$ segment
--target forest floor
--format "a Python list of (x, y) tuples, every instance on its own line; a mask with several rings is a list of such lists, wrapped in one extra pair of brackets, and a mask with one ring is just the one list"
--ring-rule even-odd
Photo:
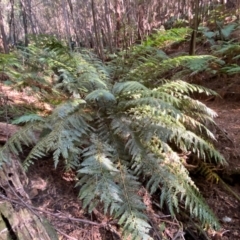
[[(117, 227), (116, 221), (109, 216), (107, 217), (103, 215), (101, 209), (96, 209), (90, 214), (83, 210), (81, 201), (78, 198), (78, 189), (74, 188), (75, 184), (76, 176), (74, 172), (65, 172), (61, 165), (55, 170), (51, 158), (46, 158), (37, 161), (29, 170), (27, 174), (31, 184), (31, 190), (29, 193), (33, 205), (39, 209), (39, 213), (47, 217), (56, 229), (61, 240), (120, 240), (120, 231)], [(220, 181), (211, 183), (202, 177), (198, 176), (194, 178), (203, 195), (220, 221), (222, 228), (219, 232), (209, 232), (209, 239), (220, 240), (228, 240), (240, 239), (240, 202), (235, 195), (240, 196), (240, 88), (240, 82), (235, 81), (234, 85), (227, 88), (223, 95), (222, 99), (218, 98), (208, 99), (205, 102), (207, 106), (215, 110), (219, 115), (216, 119), (217, 127), (214, 132), (217, 139), (216, 147), (225, 157), (229, 164), (226, 171), (220, 171), (221, 178), (228, 184), (227, 187)], [(182, 220), (184, 233), (180, 231), (181, 227), (180, 223), (170, 217), (167, 212), (162, 211), (158, 208), (158, 204), (148, 197), (144, 188), (141, 193), (148, 207), (147, 209), (153, 229), (152, 235), (154, 239), (187, 239), (207, 239), (205, 234), (198, 238), (199, 234), (195, 230), (189, 231), (191, 223), (187, 223)], [(24, 92), (20, 93), (2, 85), (0, 88), (1, 92), (8, 97), (8, 111), (11, 115), (12, 108), (19, 110), (21, 116), (22, 106), (26, 105), (30, 106), (35, 104), (36, 100), (33, 96), (29, 96)], [(223, 86), (218, 79), (203, 84), (213, 89), (222, 93)], [(4, 123), (5, 116), (2, 115), (0, 121)], [(38, 106), (45, 108), (50, 106)], [(162, 228), (162, 234), (158, 233)], [(13, 105), (18, 103), (18, 107)]]

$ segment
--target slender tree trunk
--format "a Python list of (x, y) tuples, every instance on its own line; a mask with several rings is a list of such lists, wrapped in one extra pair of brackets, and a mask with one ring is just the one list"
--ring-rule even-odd
[(115, 0), (115, 19), (116, 23), (115, 36), (115, 45), (118, 49), (120, 46), (120, 39), (121, 23), (121, 15), (120, 2), (119, 0)]
[(194, 55), (196, 50), (196, 40), (198, 28), (199, 22), (199, 4), (200, 0), (196, 0), (195, 5), (195, 9), (194, 24), (193, 28), (192, 33), (190, 44), (189, 55)]
[(64, 0), (62, 0), (62, 7), (64, 19), (65, 29), (65, 35), (67, 39), (69, 47), (70, 50), (71, 48), (71, 35), (69, 25), (68, 15)]
[(80, 38), (79, 33), (77, 30), (76, 23), (73, 10), (73, 8), (74, 10), (73, 5), (71, 0), (67, 0), (71, 15), (72, 24), (71, 24), (73, 28), (73, 29), (76, 39), (75, 39), (78, 44), (80, 42)]
[(56, 20), (56, 15), (58, 16), (62, 15), (58, 13), (58, 9), (59, 9), (57, 5), (56, 5), (54, 1), (50, 0), (48, 0), (49, 4), (50, 5), (51, 5), (53, 13), (53, 19), (54, 25), (53, 23), (54, 27), (54, 33), (56, 34), (57, 38), (60, 38), (60, 33), (59, 22), (61, 22)]
[(91, 4), (92, 12), (93, 19), (94, 29), (95, 37), (97, 45), (97, 52), (99, 56), (103, 61), (104, 59), (103, 50), (101, 44), (100, 36), (97, 25), (96, 13), (95, 8), (95, 4), (94, 0), (91, 0)]
[(141, 3), (138, 7), (138, 26), (137, 30), (138, 34), (138, 40), (142, 41), (143, 40), (144, 28), (144, 22), (143, 24), (144, 18), (144, 5), (142, 4)]
[(28, 12), (28, 16), (29, 22), (31, 26), (32, 33), (35, 34), (37, 33), (36, 30), (33, 20), (32, 4), (32, 0), (27, 0), (27, 7), (28, 11), (26, 12)]
[(4, 26), (3, 22), (2, 9), (1, 7), (0, 10), (0, 29), (2, 38), (2, 42), (4, 50), (4, 53), (8, 54), (9, 52), (8, 44), (7, 43), (7, 39)]
[(104, 3), (105, 16), (105, 20), (107, 28), (107, 31), (108, 41), (110, 53), (112, 53), (113, 52), (112, 43), (111, 29), (110, 24), (110, 18), (109, 13), (108, 0), (105, 0)]
[(24, 29), (24, 44), (27, 48), (28, 44), (28, 32), (27, 17), (26, 8), (24, 0), (20, 0), (19, 3), (20, 9), (22, 16), (23, 25)]
[(14, 0), (10, 0), (11, 8), (9, 23), (9, 34), (11, 39), (11, 43), (14, 44), (16, 44), (16, 38), (15, 25), (15, 21), (14, 6)]

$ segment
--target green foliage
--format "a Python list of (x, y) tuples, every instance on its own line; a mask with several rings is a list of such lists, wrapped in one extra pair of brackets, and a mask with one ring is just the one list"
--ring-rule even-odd
[[(10, 139), (0, 152), (1, 163), (7, 162), (8, 150), (16, 154), (22, 151), (22, 145), (26, 144), (33, 147), (23, 164), (26, 169), (36, 160), (52, 153), (55, 168), (61, 160), (65, 165), (66, 170), (75, 169), (78, 173), (79, 198), (83, 201), (83, 205), (91, 212), (100, 201), (104, 207), (104, 212), (112, 214), (123, 228), (124, 237), (131, 235), (131, 239), (150, 239), (149, 232), (151, 227), (148, 222), (144, 204), (138, 193), (144, 183), (151, 194), (157, 194), (157, 190), (162, 190), (159, 199), (161, 206), (166, 203), (172, 215), (180, 211), (179, 204), (184, 205), (191, 215), (198, 218), (203, 224), (208, 223), (215, 227), (219, 226), (217, 219), (204, 201), (183, 163), (182, 153), (189, 152), (206, 162), (210, 161), (219, 164), (226, 164), (225, 160), (213, 146), (214, 136), (206, 127), (206, 122), (212, 122), (216, 113), (200, 102), (191, 98), (193, 92), (213, 94), (213, 92), (202, 87), (189, 84), (180, 80), (170, 81), (162, 80), (155, 86), (149, 86), (144, 71), (136, 76), (137, 71), (141, 72), (140, 66), (147, 64), (151, 65), (158, 73), (154, 75), (153, 80), (157, 80), (157, 74), (161, 75), (164, 67), (167, 72), (179, 66), (185, 67), (192, 73), (207, 69), (209, 63), (218, 62), (213, 56), (191, 57), (184, 57), (168, 59), (164, 53), (152, 48), (141, 48), (133, 49), (133, 56), (129, 53), (123, 57), (126, 64), (121, 76), (121, 81), (111, 84), (110, 78), (105, 66), (90, 53), (64, 53), (58, 50), (58, 44), (50, 49), (42, 51), (35, 46), (31, 47), (29, 57), (35, 59), (34, 65), (40, 69), (51, 69), (56, 67), (63, 81), (56, 86), (62, 91), (66, 91), (72, 96), (69, 100), (57, 106), (51, 115), (43, 117), (32, 115), (22, 117), (14, 122), (27, 124)], [(116, 59), (108, 67), (114, 69), (118, 68)], [(35, 139), (36, 133), (40, 133), (39, 139)], [(139, 56), (134, 64), (134, 56)], [(35, 56), (36, 52), (42, 53)], [(156, 59), (161, 59), (159, 63)], [(114, 76), (112, 71), (110, 76)]]
[(179, 43), (186, 41), (186, 37), (189, 36), (189, 35), (191, 31), (189, 28), (185, 28), (185, 27), (183, 28), (175, 28), (168, 30), (160, 30), (156, 33), (151, 36), (144, 42), (144, 46), (148, 46), (161, 48), (166, 47), (170, 47), (170, 45), (174, 43), (174, 44)]
[(10, 82), (10, 79), (16, 79), (20, 77), (20, 73), (15, 69), (20, 69), (22, 70), (23, 68), (21, 64), (17, 58), (14, 54), (0, 54), (0, 74), (3, 75), (1, 74), (5, 75), (5, 79), (1, 79), (6, 81), (4, 82), (7, 84), (11, 83)]
[(133, 49), (130, 55), (125, 52), (121, 52), (119, 57), (113, 60), (108, 66), (110, 70), (110, 73), (114, 80), (123, 82), (124, 81), (137, 81), (151, 88), (163, 83), (165, 79), (173, 79), (171, 80), (180, 79), (187, 80), (198, 74), (207, 73), (211, 76), (214, 76), (218, 73), (225, 63), (225, 61), (221, 59), (217, 56), (210, 55), (188, 56), (188, 55), (173, 57), (171, 58), (166, 55), (165, 52), (154, 47), (144, 46), (133, 47)]
[[(69, 52), (68, 47), (63, 43), (52, 37), (42, 35), (44, 36), (32, 37), (31, 42), (27, 48), (23, 47), (14, 53), (12, 58), (16, 67), (15, 66), (16, 77), (10, 77), (9, 82), (18, 89), (29, 88), (35, 96), (39, 95), (43, 100), (52, 103), (58, 103), (70, 96), (79, 97), (83, 97), (90, 91), (100, 88), (106, 88), (109, 80), (109, 74), (98, 59), (90, 52), (86, 51), (81, 53)], [(6, 62), (6, 66), (12, 65), (7, 56), (3, 56)], [(8, 66), (6, 72), (11, 73)]]
[(204, 36), (206, 37), (207, 41), (211, 43), (211, 45), (214, 45), (216, 40), (221, 40), (226, 41), (230, 39), (230, 36), (232, 32), (236, 29), (237, 25), (236, 23), (231, 23), (224, 26), (223, 26), (222, 22), (218, 22), (217, 20), (216, 25), (216, 30), (212, 31), (207, 27), (200, 27), (199, 30), (203, 35)]
[(225, 43), (225, 44), (221, 46), (217, 46), (214, 48), (215, 52), (214, 52), (216, 56), (223, 57), (230, 61), (227, 62), (230, 63), (235, 60), (235, 61), (239, 59), (240, 53), (240, 48), (239, 43), (228, 42), (230, 43)]
[(236, 64), (233, 64), (222, 68), (222, 72), (225, 73), (227, 73), (229, 75), (239, 74), (240, 72), (240, 66)]
[(203, 72), (207, 72), (211, 75), (215, 75), (222, 65), (224, 65), (224, 61), (218, 58), (211, 55), (202, 55), (198, 56), (180, 56), (163, 60), (161, 62), (151, 61), (151, 59), (147, 62), (140, 64), (139, 66), (132, 70), (127, 74), (127, 78), (133, 80), (140, 81), (151, 86), (155, 84), (160, 82), (161, 79), (166, 78), (171, 79), (188, 78)]
[[(158, 49), (154, 47), (146, 46), (137, 46), (132, 48), (131, 54), (130, 54), (125, 51), (119, 53), (119, 57), (115, 58), (108, 66), (109, 71), (112, 76), (113, 80), (124, 80), (125, 78), (129, 79), (128, 73), (134, 71), (137, 67), (142, 66), (146, 63), (148, 72), (151, 68), (152, 63), (153, 65), (163, 60), (168, 59), (168, 56), (163, 51)], [(139, 78), (139, 81), (141, 81), (141, 78)]]
[(226, 63), (226, 65), (225, 66), (221, 68), (221, 72), (230, 75), (238, 74), (240, 71), (239, 63), (240, 53), (240, 48), (239, 43), (228, 42), (221, 46), (215, 46), (213, 47), (214, 53), (216, 56), (220, 58), (221, 57)]

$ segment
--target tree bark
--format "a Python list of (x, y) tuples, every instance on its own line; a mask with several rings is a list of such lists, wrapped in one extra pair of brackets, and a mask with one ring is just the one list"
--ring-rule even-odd
[(11, 41), (12, 44), (16, 44), (16, 39), (15, 24), (15, 20), (14, 5), (14, 0), (10, 0), (11, 8), (9, 23), (9, 33)]
[(3, 21), (2, 10), (0, 7), (0, 29), (2, 37), (2, 42), (4, 50), (4, 53), (8, 54), (9, 52), (8, 44), (7, 43), (7, 39), (5, 31)]
[(199, 4), (200, 0), (196, 0), (195, 5), (195, 9), (194, 24), (193, 28), (192, 33), (190, 44), (189, 55), (194, 55), (196, 50), (196, 38), (198, 29), (199, 21)]
[(64, 0), (62, 0), (62, 5), (64, 20), (65, 28), (65, 32), (67, 39), (69, 47), (70, 51), (71, 49), (71, 35), (70, 31), (69, 22), (67, 11)]
[(24, 0), (20, 0), (19, 3), (20, 8), (22, 16), (22, 20), (24, 29), (24, 44), (27, 48), (28, 44), (28, 32), (27, 17), (26, 8)]
[(96, 17), (95, 4), (94, 0), (91, 0), (91, 6), (93, 19), (94, 31), (96, 41), (97, 45), (97, 52), (99, 56), (103, 61), (104, 59), (104, 58), (102, 46), (100, 36), (100, 34), (98, 30), (97, 21)]
[(121, 13), (120, 2), (119, 0), (115, 0), (115, 19), (116, 23), (115, 21), (116, 26), (115, 33), (115, 45), (118, 49), (120, 46), (120, 38), (121, 22)]

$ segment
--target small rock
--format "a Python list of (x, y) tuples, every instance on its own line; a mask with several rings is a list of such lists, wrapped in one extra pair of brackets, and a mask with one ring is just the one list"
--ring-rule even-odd
[(226, 223), (228, 223), (232, 221), (232, 218), (230, 218), (226, 216), (222, 218), (222, 221)]

